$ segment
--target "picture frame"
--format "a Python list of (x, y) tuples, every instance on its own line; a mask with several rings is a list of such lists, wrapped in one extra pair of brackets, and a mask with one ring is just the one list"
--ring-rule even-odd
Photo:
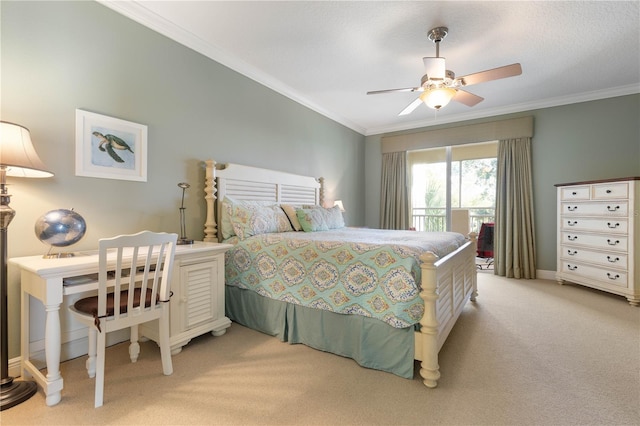
[(147, 182), (147, 125), (140, 124), (87, 111), (76, 109), (76, 150), (75, 175), (79, 176)]

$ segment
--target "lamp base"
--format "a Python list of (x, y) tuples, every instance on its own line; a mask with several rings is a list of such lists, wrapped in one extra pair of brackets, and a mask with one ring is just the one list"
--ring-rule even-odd
[(188, 245), (193, 244), (194, 240), (193, 239), (189, 239), (185, 237), (178, 239), (176, 244), (179, 245)]
[(27, 381), (13, 381), (13, 378), (8, 378), (7, 383), (2, 384), (0, 388), (0, 411), (10, 408), (27, 400), (37, 392), (37, 385), (35, 382)]

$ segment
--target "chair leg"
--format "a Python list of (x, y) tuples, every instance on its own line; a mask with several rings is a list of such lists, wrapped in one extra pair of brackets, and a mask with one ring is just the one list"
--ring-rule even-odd
[(90, 378), (94, 378), (96, 374), (96, 360), (97, 338), (97, 330), (93, 327), (90, 326), (88, 336), (88, 358), (85, 364), (87, 369), (88, 374)]
[(103, 402), (105, 367), (106, 339), (106, 331), (103, 331), (97, 334), (97, 355), (96, 359), (95, 400), (95, 408), (99, 407), (103, 405)]
[(140, 351), (140, 346), (138, 342), (139, 337), (138, 328), (137, 324), (130, 327), (130, 340), (129, 353), (132, 364), (137, 361)]
[(170, 343), (169, 327), (170, 327), (168, 314), (169, 314), (166, 304), (165, 303), (164, 311), (163, 315), (159, 319), (159, 344), (161, 352), (161, 356), (163, 371), (163, 375), (170, 375), (173, 373)]

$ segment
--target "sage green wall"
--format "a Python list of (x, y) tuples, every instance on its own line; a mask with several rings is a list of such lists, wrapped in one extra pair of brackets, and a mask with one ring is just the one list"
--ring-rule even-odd
[[(433, 127), (428, 129), (449, 127), (501, 119), (528, 116), (534, 116), (534, 135), (532, 141), (532, 161), (536, 236), (537, 270), (556, 271), (556, 192), (554, 184), (599, 179), (635, 176), (640, 176), (640, 95), (632, 95), (530, 111), (522, 113)], [(379, 227), (381, 164), (381, 134), (366, 137), (365, 202), (366, 211), (365, 224), (371, 227)]]
[[(176, 183), (185, 181), (192, 184), (186, 195), (187, 236), (201, 240), (205, 217), (203, 160), (213, 159), (220, 163), (233, 162), (325, 178), (328, 199), (342, 199), (347, 210), (346, 219), (349, 224), (362, 224), (364, 220), (364, 136), (357, 133), (95, 2), (15, 2), (2, 0), (1, 6), (1, 119), (29, 127), (38, 154), (56, 177), (48, 179), (9, 179), (12, 208), (18, 212), (9, 229), (9, 257), (43, 254), (48, 248), (36, 239), (33, 226), (39, 216), (52, 209), (73, 208), (87, 220), (88, 228), (85, 238), (72, 248), (78, 250), (95, 248), (99, 238), (146, 229), (179, 232), (178, 214), (181, 192)], [(80, 177), (75, 176), (75, 112), (77, 108), (148, 125), (148, 182), (138, 182)], [(10, 267), (9, 296), (10, 358), (19, 355), (19, 273)]]

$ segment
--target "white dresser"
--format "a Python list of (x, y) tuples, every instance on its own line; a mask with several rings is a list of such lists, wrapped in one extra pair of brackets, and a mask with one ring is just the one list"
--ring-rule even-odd
[(629, 303), (636, 306), (640, 306), (640, 257), (637, 252), (640, 245), (640, 206), (640, 177), (627, 178), (571, 183), (557, 184), (557, 268), (556, 279), (561, 284), (566, 281), (580, 284), (626, 297)]

